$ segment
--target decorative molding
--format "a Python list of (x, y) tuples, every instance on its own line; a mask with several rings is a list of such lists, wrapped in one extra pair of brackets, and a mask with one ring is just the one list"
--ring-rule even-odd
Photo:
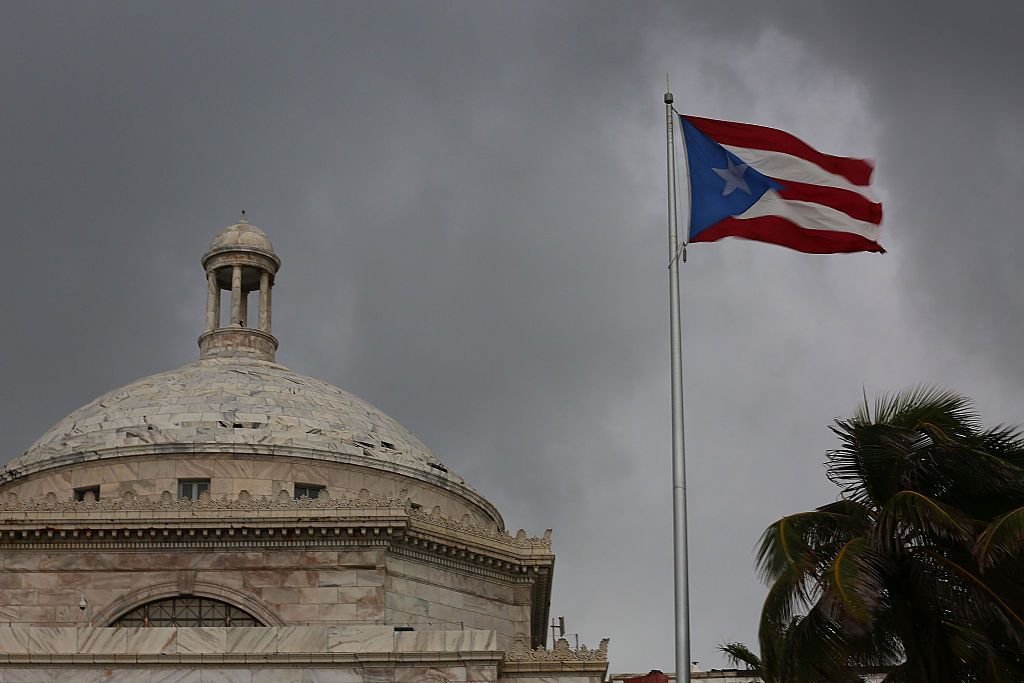
[(524, 529), (519, 529), (515, 536), (498, 530), (496, 525), (489, 528), (473, 524), (468, 514), (463, 516), (462, 520), (457, 520), (442, 513), (440, 507), (435, 506), (431, 512), (426, 512), (422, 509), (410, 509), (410, 515), (411, 519), (467, 534), (484, 537), (505, 544), (510, 544), (518, 547), (551, 549), (552, 529), (547, 529), (542, 537), (529, 537)]
[(409, 498), (404, 490), (394, 497), (371, 493), (363, 488), (356, 497), (295, 499), (284, 489), (275, 496), (254, 496), (243, 490), (236, 499), (225, 496), (215, 498), (203, 493), (198, 500), (174, 497), (169, 491), (164, 491), (159, 497), (137, 496), (130, 491), (116, 497), (102, 498), (97, 501), (77, 501), (70, 498), (61, 500), (53, 493), (21, 501), (15, 492), (9, 492), (0, 504), (0, 512), (13, 511), (38, 512), (73, 512), (78, 513), (101, 512), (140, 511), (149, 512), (204, 511), (319, 510), (385, 508), (406, 508)]
[(597, 662), (607, 663), (607, 652), (610, 639), (606, 638), (602, 639), (599, 646), (596, 650), (591, 650), (584, 645), (575, 650), (571, 648), (568, 641), (563, 638), (556, 641), (553, 648), (549, 650), (542, 647), (530, 649), (525, 639), (515, 639), (511, 648), (505, 655), (505, 662)]
[[(284, 489), (275, 496), (253, 496), (243, 490), (235, 499), (225, 496), (215, 498), (205, 494), (196, 500), (175, 497), (166, 490), (159, 497), (137, 496), (129, 491), (119, 496), (95, 500), (77, 501), (72, 498), (61, 500), (53, 493), (21, 501), (13, 490), (0, 499), (0, 522), (4, 521), (4, 512), (25, 513), (68, 513), (85, 515), (99, 513), (103, 515), (121, 512), (182, 513), (241, 511), (248, 512), (329, 512), (359, 510), (387, 510), (406, 515), (411, 522), (453, 531), (515, 548), (550, 550), (552, 532), (548, 528), (542, 537), (530, 537), (522, 528), (513, 536), (498, 529), (497, 524), (487, 527), (474, 524), (468, 514), (459, 521), (442, 513), (438, 506), (429, 512), (415, 508), (405, 488), (395, 496), (385, 496), (362, 489), (357, 496), (325, 497), (295, 499)], [(15, 521), (8, 515), (6, 521)]]
[(473, 560), (466, 558), (457, 558), (417, 550), (412, 548), (399, 545), (394, 545), (389, 548), (388, 552), (398, 557), (419, 562), (431, 566), (440, 566), (453, 571), (459, 571), (467, 574), (515, 584), (530, 585), (537, 581), (537, 577), (524, 571), (522, 566), (514, 563), (497, 561), (489, 565), (483, 556), (475, 556)]
[(165, 539), (155, 533), (146, 536), (145, 540), (139, 541), (134, 539), (126, 540), (111, 536), (112, 540), (107, 541), (85, 540), (66, 540), (64, 535), (58, 533), (32, 540), (11, 541), (0, 537), (0, 543), (4, 549), (29, 550), (40, 550), (39, 541), (47, 541), (46, 550), (71, 551), (79, 550), (120, 552), (125, 551), (153, 552), (160, 551), (180, 552), (186, 550), (223, 552), (249, 552), (259, 550), (345, 550), (388, 549), (389, 539), (370, 537), (353, 539), (337, 538), (314, 538), (310, 536), (294, 534), (282, 540), (250, 537), (246, 540), (222, 540), (214, 536), (197, 541), (183, 539), (181, 535), (169, 536)]

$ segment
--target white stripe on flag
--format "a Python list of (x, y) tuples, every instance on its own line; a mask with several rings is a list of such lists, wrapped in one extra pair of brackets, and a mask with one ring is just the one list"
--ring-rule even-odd
[(873, 202), (878, 201), (868, 187), (855, 185), (842, 176), (828, 172), (813, 162), (785, 153), (724, 145), (724, 147), (760, 173), (783, 182), (789, 180), (822, 186), (846, 189), (860, 194)]
[(803, 229), (814, 230), (828, 230), (855, 233), (877, 243), (880, 235), (879, 226), (852, 218), (848, 215), (821, 204), (782, 199), (774, 190), (769, 190), (756, 203), (743, 213), (733, 217), (738, 220), (769, 216), (778, 216), (786, 219)]

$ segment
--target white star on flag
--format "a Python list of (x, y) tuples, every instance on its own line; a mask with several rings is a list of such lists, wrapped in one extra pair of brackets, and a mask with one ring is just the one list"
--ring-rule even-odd
[(733, 164), (731, 157), (727, 156), (727, 168), (723, 169), (715, 168), (711, 169), (725, 181), (725, 185), (722, 191), (722, 197), (727, 196), (737, 189), (740, 189), (750, 195), (750, 191), (747, 183), (743, 177), (747, 168), (747, 164)]

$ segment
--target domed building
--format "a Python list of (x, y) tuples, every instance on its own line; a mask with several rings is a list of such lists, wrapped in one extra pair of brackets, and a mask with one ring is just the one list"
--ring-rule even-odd
[(199, 337), (199, 359), (178, 369), (153, 375), (104, 394), (64, 418), (0, 471), (0, 681), (166, 681), (525, 682), (597, 683), (605, 677), (607, 640), (594, 651), (559, 640), (546, 650), (553, 566), (550, 535), (509, 534), (500, 512), (392, 417), (341, 388), (294, 372), (274, 361), (279, 342), (272, 332), (272, 293), (281, 262), (266, 234), (244, 219), (219, 233), (202, 259), (208, 286), (205, 329)]

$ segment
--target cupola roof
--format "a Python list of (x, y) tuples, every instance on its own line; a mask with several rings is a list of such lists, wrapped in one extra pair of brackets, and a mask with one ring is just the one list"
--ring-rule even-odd
[(256, 250), (274, 254), (274, 248), (267, 234), (258, 227), (248, 222), (244, 211), (239, 222), (225, 228), (215, 237), (210, 246), (210, 252), (225, 250)]

